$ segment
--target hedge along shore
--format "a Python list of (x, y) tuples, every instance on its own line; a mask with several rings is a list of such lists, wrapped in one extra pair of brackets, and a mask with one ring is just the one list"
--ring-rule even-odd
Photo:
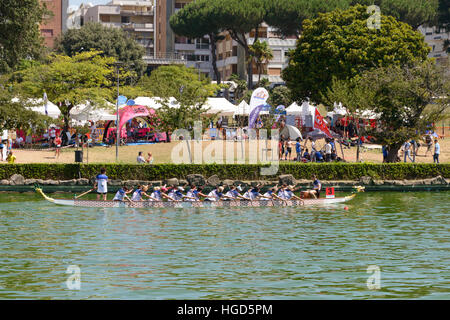
[(238, 185), (247, 186), (259, 184), (267, 187), (282, 183), (300, 186), (307, 188), (311, 186), (311, 174), (316, 174), (321, 181), (324, 187), (333, 186), (339, 191), (348, 191), (357, 185), (365, 185), (368, 191), (395, 190), (450, 190), (450, 164), (378, 164), (356, 163), (287, 164), (281, 163), (277, 175), (265, 176), (260, 174), (260, 169), (265, 165), (227, 165), (207, 164), (203, 165), (187, 164), (180, 165), (166, 164), (156, 165), (96, 164), (89, 165), (79, 164), (8, 164), (0, 165), (0, 191), (16, 191), (23, 192), (32, 190), (34, 184), (45, 186), (45, 190), (52, 192), (60, 190), (69, 192), (86, 190), (92, 186), (95, 177), (102, 167), (106, 168), (109, 179), (110, 191), (114, 191), (123, 185), (134, 186), (141, 184), (156, 186), (167, 184), (173, 186), (191, 184), (201, 186), (214, 187), (218, 185)]

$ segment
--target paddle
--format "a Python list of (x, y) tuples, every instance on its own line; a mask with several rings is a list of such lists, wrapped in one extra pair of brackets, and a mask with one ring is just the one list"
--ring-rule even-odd
[(80, 195), (76, 196), (75, 199), (77, 199), (93, 191), (94, 190), (96, 189), (94, 188), (91, 189), (85, 192)]

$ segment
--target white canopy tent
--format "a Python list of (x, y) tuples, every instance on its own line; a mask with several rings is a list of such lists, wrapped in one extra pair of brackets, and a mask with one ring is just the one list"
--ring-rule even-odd
[[(164, 107), (162, 103), (164, 99), (159, 97), (136, 97), (138, 98), (134, 99), (135, 105), (141, 105), (146, 106), (155, 110), (160, 109), (158, 108)], [(174, 97), (170, 97), (169, 99), (169, 103), (170, 107), (176, 108), (180, 107), (177, 101)]]
[(250, 107), (246, 101), (244, 99), (237, 107), (237, 108), (234, 114), (235, 116), (237, 115), (242, 116), (249, 115), (250, 111)]
[(70, 115), (72, 119), (82, 122), (85, 121), (103, 121), (116, 120), (116, 115), (114, 115), (112, 111), (107, 110), (100, 108), (96, 108), (89, 104), (76, 105), (70, 112)]
[(289, 115), (302, 115), (302, 107), (301, 107), (295, 102), (294, 102), (287, 108), (286, 109), (286, 114)]
[(345, 107), (343, 107), (342, 103), (337, 104), (335, 101), (333, 111), (327, 113), (327, 117), (333, 118), (335, 114), (336, 115), (341, 116), (345, 116), (347, 115), (347, 111)]
[[(46, 114), (45, 109), (46, 111), (44, 100), (41, 98), (37, 99), (29, 99), (28, 102), (35, 106), (29, 108), (33, 111), (37, 112), (44, 115)], [(47, 101), (47, 115), (52, 118), (57, 119), (61, 114), (61, 112), (57, 105), (49, 101)], [(19, 100), (18, 98), (14, 98), (13, 97), (12, 102), (18, 102)]]
[(237, 110), (237, 107), (224, 98), (207, 98), (207, 100), (205, 104), (204, 105), (205, 108), (208, 108), (208, 110), (202, 114), (212, 115), (213, 114), (218, 114), (222, 116), (233, 116)]

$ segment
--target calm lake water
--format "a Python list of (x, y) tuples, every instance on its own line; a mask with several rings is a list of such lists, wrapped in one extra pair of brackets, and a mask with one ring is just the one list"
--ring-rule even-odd
[[(320, 208), (215, 209), (163, 210), (75, 208), (57, 206), (43, 201), (34, 194), (0, 193), (0, 299), (270, 299), (361, 299), (382, 298), (405, 299), (450, 299), (449, 206), (450, 192), (425, 193), (363, 193), (349, 203)], [(66, 281), (69, 276), (66, 272), (70, 265), (79, 266), (81, 273), (81, 290), (69, 290)], [(380, 290), (369, 290), (366, 281), (374, 272), (366, 273), (369, 265), (376, 265), (380, 270)]]

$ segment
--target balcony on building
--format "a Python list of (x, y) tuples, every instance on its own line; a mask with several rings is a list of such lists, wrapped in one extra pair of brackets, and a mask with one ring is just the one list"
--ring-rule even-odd
[(186, 65), (187, 61), (183, 55), (178, 53), (175, 53), (171, 52), (173, 53), (156, 53), (151, 55), (147, 55), (143, 57), (143, 60), (149, 65), (164, 65), (177, 64), (181, 64)]

